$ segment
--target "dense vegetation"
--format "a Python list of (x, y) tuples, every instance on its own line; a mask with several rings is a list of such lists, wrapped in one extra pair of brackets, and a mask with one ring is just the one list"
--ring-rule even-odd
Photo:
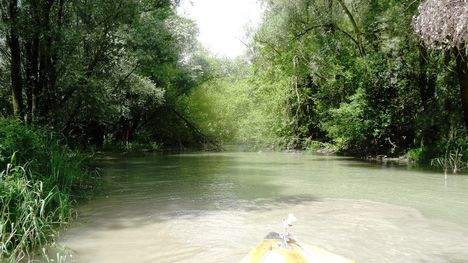
[(277, 149), (321, 149), (362, 156), (407, 156), (417, 161), (430, 163), (457, 172), (465, 168), (468, 160), (468, 60), (467, 56), (468, 18), (466, 1), (430, 0), (422, 2), (405, 0), (296, 0), (264, 0), (263, 23), (249, 34), (251, 40), (246, 55), (233, 60), (211, 56), (196, 41), (197, 28), (193, 22), (176, 14), (177, 0), (0, 0), (0, 149), (1, 259), (22, 257), (45, 242), (54, 226), (67, 220), (76, 190), (86, 188), (90, 174), (83, 169), (82, 157), (68, 149), (103, 148), (159, 148), (216, 147), (222, 143), (240, 143)]
[[(265, 3), (264, 21), (252, 35), (249, 54), (243, 59), (251, 63), (212, 61), (215, 68), (220, 64), (225, 68), (219, 71), (218, 76), (191, 95), (194, 102), (192, 113), (197, 119), (203, 119), (200, 112), (214, 116), (199, 123), (208, 131), (225, 135), (225, 130), (233, 132), (236, 141), (247, 141), (284, 148), (330, 147), (322, 143), (331, 143), (345, 153), (362, 156), (376, 155), (401, 156), (411, 150), (410, 158), (429, 162), (433, 158), (444, 154), (449, 144), (449, 152), (456, 151), (463, 154), (466, 162), (467, 139), (466, 130), (468, 111), (463, 109), (468, 105), (466, 81), (468, 63), (465, 43), (468, 30), (467, 22), (466, 5), (463, 1), (438, 1), (429, 11), (427, 6), (422, 6), (419, 18), (418, 3), (413, 1), (349, 1), (333, 0), (313, 1), (307, 0), (293, 1), (269, 0)], [(445, 17), (448, 8), (454, 12)]]
[[(65, 137), (68, 143), (77, 146), (131, 145), (144, 143), (158, 149), (161, 145), (180, 148), (218, 141), (246, 142), (283, 148), (305, 148), (318, 143), (331, 143), (344, 152), (362, 155), (402, 155), (412, 148), (425, 152), (455, 131), (458, 137), (466, 137), (464, 130), (468, 120), (467, 55), (466, 51), (467, 19), (464, 1), (428, 1), (421, 3), (406, 0), (384, 1), (303, 0), (297, 1), (263, 0), (265, 10), (262, 24), (250, 34), (249, 50), (245, 57), (229, 60), (214, 58), (201, 49), (195, 39), (197, 30), (193, 22), (176, 14), (176, 3), (168, 0), (121, 1), (117, 3), (110, 1), (12, 0), (2, 2), (2, 42), (0, 82), (2, 116), (17, 115), (27, 123), (50, 126)], [(450, 8), (452, 15), (444, 16)]]
[(71, 206), (81, 192), (89, 190), (93, 185), (95, 174), (83, 168), (83, 163), (87, 160), (84, 156), (65, 147), (49, 129), (25, 126), (19, 121), (0, 118), (0, 230), (0, 262), (16, 262), (23, 258), (30, 258), (34, 249), (42, 248), (54, 233), (53, 230), (69, 220), (71, 216)]
[(178, 104), (178, 98), (204, 79), (203, 65), (196, 52), (197, 44), (195, 40), (196, 28), (192, 22), (176, 14), (174, 5), (170, 0), (120, 1), (99, 0), (94, 1), (40, 0), (2, 1), (1, 48), (0, 60), (1, 110), (2, 115), (15, 115), (29, 123), (48, 125), (65, 136), (69, 143), (80, 146), (112, 144), (126, 144), (137, 141), (145, 143), (155, 141), (170, 146), (182, 144), (186, 146), (203, 140), (186, 122), (182, 106)]

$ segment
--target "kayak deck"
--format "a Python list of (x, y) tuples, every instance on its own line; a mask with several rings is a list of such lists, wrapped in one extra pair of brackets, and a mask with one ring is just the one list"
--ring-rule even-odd
[(288, 238), (285, 245), (285, 242), (278, 233), (272, 232), (253, 249), (250, 252), (240, 263), (269, 263), (274, 262), (280, 263), (284, 262), (293, 263), (308, 263), (312, 262), (335, 263), (349, 263), (354, 262), (320, 248), (313, 246), (306, 245), (298, 243), (295, 239)]

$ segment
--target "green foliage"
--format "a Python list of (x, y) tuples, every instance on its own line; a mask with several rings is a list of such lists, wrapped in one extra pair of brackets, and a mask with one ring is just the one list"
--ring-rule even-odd
[(441, 54), (425, 50), (412, 31), (411, 22), (418, 5), (402, 1), (311, 1), (307, 0), (295, 1), (265, 0), (266, 8), (263, 22), (253, 37), (251, 45), (253, 70), (250, 77), (258, 85), (286, 79), (276, 91), (282, 99), (273, 103), (286, 112), (278, 116), (281, 124), (268, 127), (283, 148), (307, 148), (308, 141), (333, 142), (341, 151), (359, 155), (386, 155), (397, 156), (406, 153), (408, 149), (435, 143), (443, 138), (451, 126), (460, 126), (462, 113), (455, 73), (455, 57), (450, 53)]
[[(71, 145), (85, 147), (89, 145), (103, 146), (105, 137), (111, 137), (114, 143), (127, 144), (135, 140), (137, 132), (152, 133), (151, 140), (173, 142), (179, 139), (163, 131), (172, 125), (185, 130), (181, 133), (194, 137), (193, 133), (170, 109), (177, 108), (180, 97), (187, 93), (201, 81), (207, 73), (197, 70), (202, 62), (196, 55), (197, 42), (195, 38), (197, 30), (193, 22), (177, 15), (175, 2), (167, 0), (121, 1), (98, 0), (85, 2), (79, 1), (44, 1), (14, 1), (2, 4), (0, 28), (3, 35), (16, 33), (21, 48), (17, 59), (10, 59), (11, 48), (7, 41), (0, 41), (0, 114), (7, 117), (13, 113), (11, 95), (13, 77), (10, 73), (14, 63), (20, 68), (16, 71), (21, 83), (15, 86), (24, 102), (22, 113), (27, 123), (47, 125), (65, 136)], [(10, 10), (17, 10), (17, 16), (10, 15)], [(16, 4), (17, 8), (12, 9), (8, 6)], [(22, 25), (17, 27), (12, 24)]]
[(423, 162), (424, 158), (423, 156), (426, 155), (427, 150), (425, 146), (421, 146), (421, 147), (409, 149), (406, 155), (407, 157), (410, 161), (419, 163)]
[(281, 137), (275, 132), (283, 129), (286, 112), (283, 106), (283, 99), (286, 95), (283, 86), (287, 84), (287, 79), (280, 79), (275, 82), (271, 81), (262, 81), (248, 75), (252, 74), (252, 68), (240, 58), (234, 62), (220, 60), (212, 58), (210, 62), (218, 70), (214, 78), (195, 89), (185, 98), (185, 102), (188, 106), (186, 110), (188, 115), (200, 128), (206, 134), (227, 143), (250, 144), (260, 147), (276, 147)]
[(19, 260), (24, 257), (29, 257), (29, 252), (44, 245), (44, 242), (48, 239), (47, 235), (51, 233), (53, 224), (56, 216), (60, 217), (60, 212), (68, 209), (64, 206), (58, 211), (52, 211), (48, 208), (55, 192), (45, 193), (41, 181), (33, 182), (28, 179), (27, 168), (20, 166), (9, 164), (6, 170), (2, 172), (0, 180), (0, 202), (2, 206), (0, 213), (1, 217), (0, 228), (0, 260), (4, 261), (9, 260), (13, 262)]
[(331, 110), (331, 118), (323, 124), (323, 128), (327, 131), (330, 138), (334, 138), (334, 141), (339, 148), (344, 149), (348, 147), (354, 147), (366, 143), (367, 139), (366, 135), (371, 125), (369, 120), (364, 120), (364, 110), (367, 105), (364, 99), (364, 94), (362, 90), (358, 90), (358, 92), (352, 96), (349, 103), (342, 103), (339, 108)]
[[(176, 14), (176, 1), (163, 0), (121, 1), (117, 4), (110, 0), (80, 1), (57, 1), (48, 6), (47, 1), (13, 0), (3, 5), (0, 29), (3, 34), (17, 37), (16, 53), (12, 42), (0, 41), (0, 108), (2, 117), (14, 114), (13, 105), (17, 105), (15, 114), (24, 116), (26, 123), (47, 125), (64, 136), (69, 144), (77, 147), (117, 145), (127, 149), (147, 148), (152, 144), (165, 147), (182, 148), (207, 144), (216, 145), (217, 141), (254, 144), (272, 148), (307, 149), (312, 141), (334, 143), (341, 151), (359, 155), (402, 155), (410, 149), (422, 149), (411, 154), (416, 158), (443, 152), (427, 146), (440, 144), (450, 128), (459, 126), (462, 121), (462, 107), (456, 71), (463, 68), (452, 52), (434, 52), (426, 49), (414, 34), (411, 24), (417, 10), (417, 3), (404, 0), (391, 1), (323, 0), (264, 0), (265, 10), (262, 23), (250, 36), (249, 54), (235, 60), (213, 58), (196, 41), (197, 28), (193, 22)], [(24, 152), (17, 154), (20, 158), (33, 148), (37, 143), (24, 141)], [(30, 162), (31, 169), (45, 169), (39, 162)], [(19, 107), (20, 99), (24, 99), (24, 107)]]
[(71, 215), (71, 208), (73, 201), (84, 191), (93, 186), (93, 173), (83, 169), (86, 158), (78, 153), (71, 152), (67, 147), (63, 146), (48, 129), (25, 126), (17, 120), (0, 118), (0, 171), (0, 231), (0, 261), (10, 261), (15, 262), (23, 258), (27, 259), (33, 256), (32, 252), (44, 246), (46, 242), (52, 238), (56, 227), (68, 221)]

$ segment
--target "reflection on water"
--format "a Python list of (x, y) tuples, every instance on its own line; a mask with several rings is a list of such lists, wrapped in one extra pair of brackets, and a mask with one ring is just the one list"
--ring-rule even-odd
[(199, 153), (197, 154), (160, 155), (102, 160), (105, 185), (102, 195), (79, 208), (80, 217), (69, 230), (63, 232), (59, 243), (69, 248), (73, 255), (69, 262), (238, 262), (268, 231), (281, 231), (281, 221), (290, 211), (300, 219), (292, 231), (299, 240), (322, 247), (338, 254), (363, 262), (468, 262), (468, 177), (452, 176), (445, 187), (443, 176), (436, 173), (420, 172), (392, 166), (363, 164), (347, 158), (278, 153)]

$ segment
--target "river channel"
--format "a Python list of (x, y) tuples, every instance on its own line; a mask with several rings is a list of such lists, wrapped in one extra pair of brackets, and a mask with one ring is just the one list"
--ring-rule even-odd
[(104, 157), (99, 162), (103, 179), (103, 190), (93, 199), (78, 207), (79, 216), (72, 225), (61, 233), (58, 244), (67, 250), (66, 262), (239, 262), (269, 231), (281, 231), (281, 221), (291, 212), (299, 219), (289, 231), (302, 242), (321, 247), (329, 251), (360, 262), (468, 262), (468, 176), (449, 176), (445, 183), (443, 174), (390, 163), (370, 163), (343, 157), (292, 153), (221, 152), (165, 155), (158, 154), (135, 157)]

